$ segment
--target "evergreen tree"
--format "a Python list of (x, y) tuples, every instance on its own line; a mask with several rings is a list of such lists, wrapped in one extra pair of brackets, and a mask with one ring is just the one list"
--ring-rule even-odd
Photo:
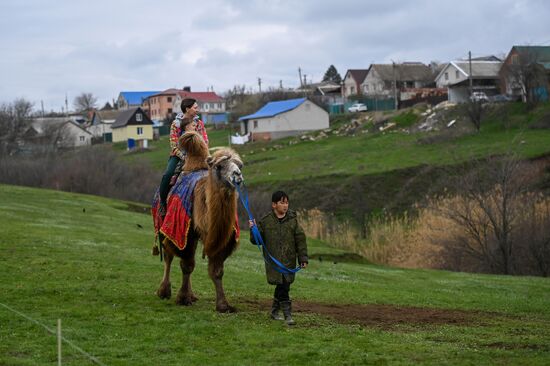
[(335, 83), (340, 84), (340, 83), (342, 79), (340, 75), (334, 65), (330, 65), (330, 66), (327, 70), (323, 78), (323, 81), (331, 81)]

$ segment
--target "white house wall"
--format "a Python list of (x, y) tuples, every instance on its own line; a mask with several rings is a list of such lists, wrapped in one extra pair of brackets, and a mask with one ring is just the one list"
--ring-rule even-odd
[(379, 76), (375, 69), (376, 68), (371, 68), (361, 86), (364, 94), (389, 94), (390, 91), (384, 90), (384, 82)]
[(82, 146), (91, 145), (92, 134), (76, 126), (71, 123), (66, 123), (64, 128), (68, 130), (67, 137), (67, 141), (63, 144), (66, 146), (71, 146), (78, 147)]
[[(323, 109), (310, 101), (306, 101), (293, 110), (268, 118), (252, 119), (248, 120), (248, 131), (254, 133), (272, 133), (272, 136), (282, 137), (294, 134), (300, 132), (324, 129), (329, 127), (329, 114)], [(258, 121), (257, 127), (254, 127), (254, 121)], [(244, 127), (242, 131), (244, 134)]]
[(358, 94), (359, 92), (357, 89), (357, 84), (355, 80), (351, 75), (351, 73), (348, 73), (344, 80), (344, 94), (346, 97), (352, 95)]
[[(438, 75), (436, 82), (436, 86), (439, 88), (443, 88), (462, 82), (469, 77), (466, 75), (452, 64), (448, 64), (446, 68)], [(445, 72), (448, 76), (448, 80), (445, 79)], [(457, 70), (458, 72), (458, 79), (457, 76)]]
[(448, 98), (449, 102), (456, 103), (464, 103), (468, 101), (469, 97), (469, 89), (466, 87), (449, 87), (448, 90)]

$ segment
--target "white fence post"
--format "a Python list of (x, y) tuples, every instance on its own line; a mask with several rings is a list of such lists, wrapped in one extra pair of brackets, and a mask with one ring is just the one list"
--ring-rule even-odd
[(58, 358), (58, 366), (61, 366), (62, 364), (62, 357), (61, 346), (62, 342), (61, 325), (61, 319), (58, 319), (57, 322), (57, 338)]

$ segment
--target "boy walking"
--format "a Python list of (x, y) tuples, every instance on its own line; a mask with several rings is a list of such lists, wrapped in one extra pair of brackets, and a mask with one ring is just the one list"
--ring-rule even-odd
[[(272, 211), (260, 219), (257, 225), (266, 247), (270, 254), (288, 268), (295, 268), (297, 259), (302, 268), (306, 268), (308, 264), (308, 260), (306, 238), (305, 234), (298, 222), (296, 212), (289, 209), (289, 199), (287, 194), (281, 191), (273, 192), (272, 199)], [(269, 284), (275, 285), (274, 295), (271, 312), (272, 319), (279, 320), (283, 320), (279, 314), (279, 310), (283, 309), (284, 319), (289, 326), (295, 324), (291, 314), (291, 301), (289, 296), (290, 284), (293, 283), (295, 275), (293, 273), (287, 274), (280, 273), (273, 268), (271, 262), (265, 264), (267, 280)], [(252, 234), (249, 238), (253, 244), (257, 244)], [(251, 221), (249, 222), (250, 228), (256, 223)]]

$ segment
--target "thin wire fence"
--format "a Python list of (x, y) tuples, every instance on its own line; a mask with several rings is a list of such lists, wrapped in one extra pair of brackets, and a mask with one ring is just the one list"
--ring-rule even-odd
[[(1, 306), (14, 313), (45, 329), (49, 333), (56, 335), (58, 334), (56, 329), (51, 328), (44, 324), (17, 310), (5, 304), (0, 303), (0, 307)], [(69, 340), (64, 337), (61, 337), (61, 340), (90, 360), (95, 363), (102, 366), (107, 366), (103, 363), (98, 359), (94, 356), (88, 353)]]

